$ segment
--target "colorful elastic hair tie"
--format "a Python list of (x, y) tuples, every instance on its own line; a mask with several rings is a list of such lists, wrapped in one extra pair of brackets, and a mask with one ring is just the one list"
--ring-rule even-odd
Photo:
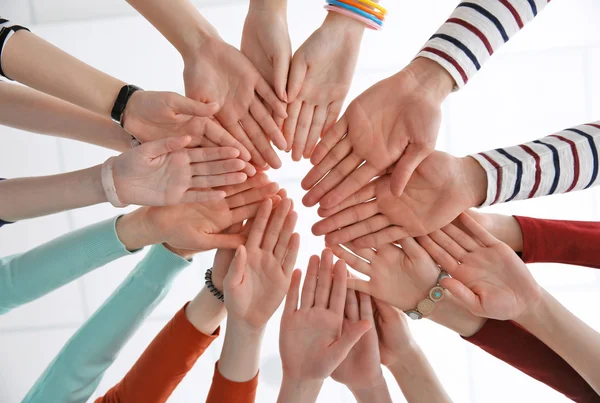
[(380, 10), (371, 8), (355, 0), (337, 0), (341, 2), (357, 8), (372, 15), (377, 18), (378, 18), (383, 21), (384, 21), (385, 17), (385, 13), (384, 15)]
[(360, 22), (365, 24), (367, 28), (374, 30), (381, 30), (382, 27), (369, 19), (356, 14), (346, 9), (340, 8), (335, 6), (325, 5), (324, 7), (326, 10), (340, 14), (356, 20)]
[(382, 20), (376, 17), (357, 8), (341, 2), (336, 0), (327, 0), (327, 3), (334, 6), (345, 9), (370, 20), (381, 26), (383, 25)]
[(388, 11), (383, 7), (377, 3), (371, 0), (356, 0), (363, 4), (367, 6), (371, 7), (378, 10), (384, 15), (388, 14)]

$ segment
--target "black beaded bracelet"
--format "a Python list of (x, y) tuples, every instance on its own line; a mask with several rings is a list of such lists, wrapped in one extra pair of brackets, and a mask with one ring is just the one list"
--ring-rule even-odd
[(205, 284), (206, 286), (213, 295), (221, 301), (224, 302), (224, 297), (223, 293), (218, 290), (214, 285), (212, 281), (212, 268), (210, 268), (206, 271), (205, 276)]

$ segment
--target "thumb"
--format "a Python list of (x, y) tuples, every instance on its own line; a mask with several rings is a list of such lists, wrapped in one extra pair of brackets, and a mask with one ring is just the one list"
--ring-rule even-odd
[(170, 104), (173, 112), (186, 115), (204, 117), (209, 117), (213, 115), (218, 112), (219, 108), (218, 104), (214, 102), (209, 103), (205, 103), (198, 101), (177, 94), (172, 100)]
[(172, 152), (185, 148), (191, 141), (191, 136), (181, 136), (179, 137), (171, 137), (165, 138), (142, 144), (139, 148), (139, 151), (144, 155), (150, 158), (156, 158), (162, 155), (167, 153)]
[(278, 55), (274, 57), (273, 64), (273, 72), (274, 88), (277, 95), (282, 101), (287, 103), (288, 99), (286, 89), (288, 77), (290, 66), (290, 58), (282, 55)]
[(233, 259), (230, 264), (229, 269), (224, 282), (226, 288), (233, 288), (237, 286), (242, 282), (246, 264), (247, 253), (244, 245), (240, 245), (237, 249)]
[(335, 343), (331, 345), (331, 354), (338, 363), (344, 360), (350, 351), (363, 335), (371, 329), (372, 325), (368, 320), (362, 320), (348, 325), (343, 331), (340, 337)]
[(401, 156), (394, 169), (391, 176), (391, 191), (393, 195), (398, 197), (401, 196), (411, 176), (421, 162), (431, 153), (423, 147), (412, 144), (410, 144), (405, 150), (402, 156)]

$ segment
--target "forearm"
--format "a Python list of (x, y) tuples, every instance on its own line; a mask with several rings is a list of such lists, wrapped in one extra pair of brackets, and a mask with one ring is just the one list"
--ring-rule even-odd
[(545, 290), (538, 304), (520, 317), (517, 322), (562, 357), (585, 379), (596, 392), (600, 395), (600, 374), (597, 369), (600, 361), (600, 334), (579, 319), (557, 301)]
[(101, 203), (107, 201), (101, 180), (101, 164), (91, 168), (62, 174), (43, 177), (19, 178), (0, 181), (0, 218), (6, 221), (15, 221), (42, 216)]
[[(0, 314), (5, 313), (21, 305), (34, 300), (76, 279), (85, 274), (121, 257), (129, 255), (128, 244), (121, 241), (116, 228), (117, 217), (71, 232), (22, 254), (10, 256), (0, 259)], [(140, 233), (139, 227), (131, 226), (131, 233)]]
[(235, 382), (245, 382), (255, 377), (258, 371), (262, 339), (264, 333), (264, 329), (250, 329), (247, 325), (236, 320), (228, 316), (227, 325), (227, 329), (218, 367), (219, 372), (226, 378)]
[(263, 11), (276, 12), (286, 13), (287, 9), (287, 0), (249, 0), (249, 9), (257, 11), (259, 10)]
[(174, 278), (190, 263), (170, 252), (161, 245), (153, 247), (145, 257), (117, 289), (88, 321), (72, 337), (25, 397), (24, 402), (76, 402), (87, 401), (98, 385), (105, 371), (114, 361), (122, 348), (156, 306), (165, 296)]
[(110, 118), (111, 111), (120, 89), (125, 83), (86, 64), (33, 34), (23, 30), (14, 34), (5, 45), (2, 55), (2, 65), (5, 72), (9, 77), (26, 85), (84, 108)]
[(392, 399), (386, 382), (382, 375), (380, 382), (367, 389), (355, 389), (349, 388), (358, 403), (392, 403)]
[(501, 2), (496, 0), (474, 0), (470, 2), (461, 2), (449, 18), (427, 42), (416, 57), (427, 58), (436, 62), (446, 69), (453, 77), (458, 87), (464, 86), (499, 48), (517, 33), (541, 11), (547, 4), (547, 0), (510, 0)]
[(415, 345), (412, 349), (401, 357), (395, 364), (390, 366), (389, 368), (401, 389), (407, 401), (412, 403), (429, 402), (451, 402), (450, 398), (447, 394), (436, 375), (433, 369), (421, 349)]
[(322, 387), (323, 380), (318, 380), (302, 381), (288, 378), (284, 375), (278, 398), (276, 403), (312, 403), (316, 402), (319, 393)]
[(600, 121), (571, 128), (535, 141), (516, 146), (496, 149), (469, 156), (476, 159), (485, 172), (487, 184), (481, 206), (568, 192), (584, 189), (597, 185), (600, 179), (598, 173), (599, 160), (598, 153), (598, 143), (600, 139)]
[(459, 304), (453, 295), (446, 291), (443, 299), (437, 303), (433, 313), (427, 318), (455, 332), (464, 337), (468, 337), (477, 333), (486, 323), (487, 319), (476, 316)]
[(213, 334), (219, 327), (222, 321), (225, 319), (226, 313), (225, 305), (218, 299), (204, 286), (197, 295), (187, 306), (185, 312), (187, 318), (192, 325), (200, 332), (207, 335)]
[[(0, 83), (0, 124), (32, 132), (77, 140), (119, 151), (124, 151), (130, 148), (130, 135), (110, 119), (36, 90), (23, 86)], [(31, 119), (32, 115), (36, 115), (36, 119)]]
[(203, 17), (195, 6), (189, 0), (175, 0), (167, 2), (160, 0), (126, 0), (145, 18), (177, 49), (184, 59), (192, 57), (206, 39), (210, 37), (219, 37), (218, 33), (214, 27)]

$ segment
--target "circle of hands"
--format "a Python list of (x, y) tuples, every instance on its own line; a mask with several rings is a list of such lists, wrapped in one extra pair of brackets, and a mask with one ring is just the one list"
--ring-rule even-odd
[[(458, 308), (477, 316), (505, 320), (522, 316), (542, 291), (518, 256), (496, 236), (484, 215), (467, 210), (474, 205), (465, 169), (466, 161), (434, 149), (441, 118), (441, 100), (408, 68), (372, 86), (350, 103), (344, 115), (338, 118), (352, 79), (360, 40), (349, 40), (350, 31), (341, 29), (332, 21), (327, 21), (292, 55), (286, 20), (255, 10), (246, 18), (240, 52), (217, 37), (206, 40), (191, 60), (185, 60), (184, 80), (187, 98), (173, 93), (140, 91), (132, 95), (124, 116), (125, 128), (144, 144), (117, 156), (113, 169), (116, 192), (122, 202), (142, 205), (148, 226), (162, 236), (157, 240), (184, 254), (218, 248), (213, 269), (213, 285), (224, 294), (229, 318), (247, 329), (261, 330), (286, 298), (281, 324), (280, 349), (286, 379), (318, 382), (330, 376), (356, 390), (382, 382), (381, 364), (393, 366), (413, 344), (403, 311), (414, 309), (436, 283), (441, 267), (451, 275), (440, 282)], [(312, 227), (314, 235), (324, 235), (327, 247), (320, 256), (311, 256), (301, 291), (301, 272), (294, 269), (301, 238), (294, 230), (298, 217), (291, 200), (263, 171), (283, 165), (273, 147), (290, 152), (294, 161), (308, 157), (313, 165), (300, 184), (307, 192), (302, 202), (309, 207), (319, 204), (318, 214), (323, 218)], [(350, 274), (347, 266), (361, 274), (360, 278)]]

